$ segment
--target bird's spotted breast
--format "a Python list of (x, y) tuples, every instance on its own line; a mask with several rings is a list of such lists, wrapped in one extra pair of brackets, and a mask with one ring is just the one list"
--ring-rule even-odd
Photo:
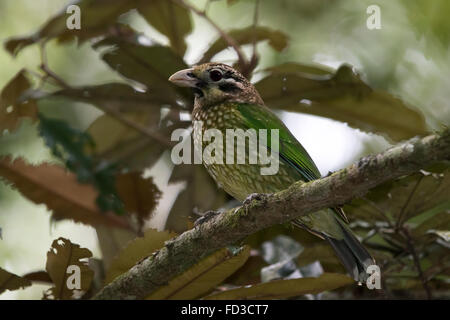
[[(247, 141), (244, 139), (236, 139), (234, 143), (230, 146), (225, 139), (227, 129), (233, 129), (237, 136), (248, 129), (244, 122), (240, 113), (235, 104), (229, 103), (224, 103), (204, 109), (198, 109), (193, 114), (194, 121), (201, 121), (202, 125), (200, 130), (193, 130), (194, 141), (204, 149), (212, 141), (202, 141), (207, 129), (217, 129), (222, 133), (224, 154), (222, 155), (223, 163), (203, 163), (210, 175), (215, 179), (219, 186), (238, 200), (242, 201), (249, 195), (253, 193), (273, 193), (284, 189), (300, 178), (296, 172), (281, 161), (279, 163), (279, 169), (277, 173), (273, 175), (261, 175), (261, 168), (267, 166), (260, 163), (259, 158), (256, 164), (249, 163), (249, 157), (251, 152), (258, 152), (255, 150), (249, 150), (248, 143), (248, 139), (245, 148), (245, 160), (244, 164), (238, 164), (236, 158), (239, 141)], [(235, 160), (232, 164), (226, 163), (226, 153), (234, 151)], [(241, 129), (244, 131), (236, 131), (236, 129)]]

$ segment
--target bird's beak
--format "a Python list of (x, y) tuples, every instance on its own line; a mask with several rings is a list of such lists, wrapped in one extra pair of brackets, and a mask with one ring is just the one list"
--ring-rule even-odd
[(191, 69), (187, 69), (181, 70), (177, 72), (170, 76), (168, 80), (176, 85), (183, 87), (195, 87), (195, 86), (198, 81), (198, 79), (194, 76), (192, 67)]

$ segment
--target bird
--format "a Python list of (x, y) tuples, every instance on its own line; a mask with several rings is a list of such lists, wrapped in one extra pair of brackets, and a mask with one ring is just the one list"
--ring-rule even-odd
[[(254, 195), (264, 193), (274, 193), (285, 189), (298, 180), (306, 182), (321, 178), (319, 170), (306, 150), (278, 117), (265, 104), (259, 93), (249, 80), (231, 66), (221, 63), (209, 62), (175, 72), (168, 80), (175, 85), (183, 87), (191, 87), (194, 93), (194, 107), (192, 113), (192, 121), (202, 122), (201, 133), (209, 129), (218, 130), (225, 135), (227, 130), (231, 129), (235, 130), (240, 129), (244, 130), (255, 129), (278, 130), (278, 149), (279, 167), (277, 173), (270, 175), (261, 174), (262, 162), (248, 163), (249, 154), (245, 154), (245, 163), (204, 161), (205, 168), (219, 186), (238, 201), (244, 202)], [(357, 238), (349, 227), (347, 218), (341, 207), (325, 209), (299, 217), (291, 221), (294, 226), (302, 228), (328, 242), (351, 277), (360, 284), (368, 279), (367, 268), (375, 263), (374, 259)], [(194, 143), (199, 143), (203, 148), (204, 142), (201, 135), (194, 133)], [(230, 150), (226, 145), (220, 157), (225, 157)], [(265, 146), (270, 149), (269, 143)]]

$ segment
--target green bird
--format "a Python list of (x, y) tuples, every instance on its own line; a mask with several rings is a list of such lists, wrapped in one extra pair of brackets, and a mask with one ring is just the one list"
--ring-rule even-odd
[[(249, 163), (249, 148), (246, 146), (245, 163), (228, 162), (223, 159), (223, 163), (211, 161), (203, 162), (207, 170), (221, 188), (239, 201), (243, 201), (255, 193), (273, 193), (287, 188), (296, 181), (310, 181), (321, 177), (318, 169), (308, 153), (278, 117), (266, 107), (261, 97), (254, 86), (241, 74), (230, 66), (219, 63), (207, 63), (176, 72), (168, 80), (179, 86), (191, 87), (195, 95), (194, 108), (192, 114), (192, 121), (202, 121), (201, 133), (204, 134), (209, 128), (218, 130), (226, 136), (226, 129), (242, 129), (244, 132), (249, 129), (255, 129), (258, 133), (260, 129), (278, 129), (279, 139), (278, 155), (279, 159), (279, 166), (276, 174), (268, 175), (261, 175), (261, 169), (264, 165), (260, 162), (253, 164)], [(328, 241), (335, 251), (340, 260), (350, 275), (358, 282), (364, 282), (368, 276), (366, 272), (368, 266), (375, 264), (375, 261), (354, 235), (347, 225), (348, 221), (341, 208), (331, 208), (300, 217), (292, 221), (294, 225), (305, 229), (315, 235)], [(194, 141), (198, 143), (203, 147), (204, 143), (201, 134), (196, 134), (194, 129)], [(226, 146), (221, 157), (226, 157), (226, 153), (231, 151)], [(270, 150), (270, 142), (265, 146)]]

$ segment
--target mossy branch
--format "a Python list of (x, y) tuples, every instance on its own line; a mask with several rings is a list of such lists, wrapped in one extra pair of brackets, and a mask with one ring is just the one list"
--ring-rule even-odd
[(391, 148), (382, 153), (365, 157), (348, 167), (323, 178), (308, 183), (296, 182), (286, 190), (273, 194), (261, 194), (241, 206), (212, 217), (211, 219), (167, 242), (165, 247), (140, 262), (101, 290), (94, 298), (98, 299), (143, 299), (159, 287), (166, 284), (170, 279), (186, 270), (214, 251), (243, 239), (247, 236), (265, 228), (288, 221), (306, 214), (325, 208), (344, 204), (354, 198), (362, 196), (369, 190), (386, 181), (410, 174), (440, 161), (450, 161), (450, 130), (447, 129), (441, 133), (421, 138), (414, 138)]

